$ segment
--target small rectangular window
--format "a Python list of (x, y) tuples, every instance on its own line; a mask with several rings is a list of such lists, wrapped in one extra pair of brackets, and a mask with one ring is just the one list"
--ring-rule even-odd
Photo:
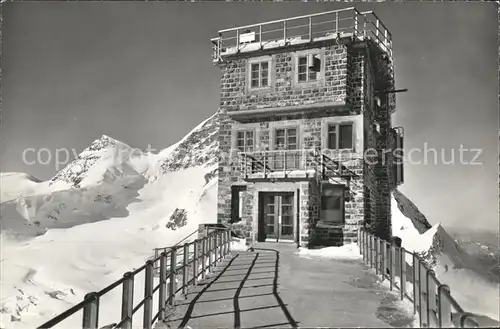
[(275, 143), (276, 149), (292, 150), (296, 150), (298, 147), (298, 143), (297, 128), (278, 128), (280, 129), (276, 129), (276, 138)]
[(353, 149), (353, 124), (340, 123), (342, 124), (332, 124), (328, 125), (327, 134), (327, 145), (328, 149)]
[(251, 130), (241, 130), (236, 132), (236, 145), (237, 149), (241, 152), (252, 152), (254, 149), (254, 132)]
[(261, 88), (270, 86), (269, 81), (269, 61), (261, 61), (263, 62), (253, 63), (250, 66), (250, 84), (251, 88)]
[(311, 54), (309, 55), (299, 56), (297, 64), (297, 78), (298, 82), (310, 82), (317, 81), (318, 77), (317, 72), (320, 70), (319, 59), (317, 58), (318, 54)]

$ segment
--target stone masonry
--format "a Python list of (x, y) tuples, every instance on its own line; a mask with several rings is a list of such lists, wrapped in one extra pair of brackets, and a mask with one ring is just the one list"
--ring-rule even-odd
[[(344, 42), (339, 44), (332, 42), (298, 47), (289, 46), (269, 51), (258, 51), (248, 54), (229, 57), (219, 64), (222, 71), (219, 134), (220, 157), (219, 162), (218, 223), (231, 223), (231, 185), (245, 185), (243, 215), (241, 222), (230, 224), (245, 235), (248, 243), (256, 243), (258, 206), (258, 193), (266, 188), (278, 190), (288, 185), (279, 181), (256, 183), (245, 179), (241, 167), (241, 161), (235, 152), (235, 129), (248, 127), (254, 130), (256, 148), (263, 150), (273, 150), (273, 132), (275, 128), (290, 125), (298, 127), (299, 149), (325, 149), (325, 131), (328, 123), (349, 121), (353, 123), (354, 149), (350, 153), (328, 150), (330, 157), (339, 161), (358, 176), (349, 182), (349, 195), (344, 205), (345, 224), (323, 227), (318, 223), (320, 207), (319, 200), (319, 180), (310, 178), (294, 183), (293, 188), (300, 191), (299, 215), (300, 219), (300, 241), (304, 244), (336, 245), (356, 241), (358, 229), (363, 226), (382, 237), (390, 236), (390, 192), (396, 186), (392, 178), (392, 158), (390, 154), (382, 156), (382, 151), (394, 146), (391, 137), (391, 109), (387, 97), (380, 97), (381, 106), (376, 106), (374, 98), (376, 91), (389, 89), (393, 84), (388, 73), (388, 65), (374, 45), (369, 42)], [(322, 66), (318, 82), (299, 86), (295, 79), (295, 68), (296, 54), (305, 53), (312, 50), (320, 54)], [(249, 90), (249, 61), (257, 58), (269, 60), (270, 86), (256, 91)], [(234, 113), (269, 108), (268, 114), (254, 117), (250, 115), (243, 120), (232, 119)], [(318, 112), (308, 112), (307, 108), (332, 103), (337, 104)], [(279, 113), (275, 109), (301, 107), (300, 111)], [(373, 149), (377, 151), (367, 162), (366, 149)], [(380, 125), (380, 132), (376, 131), (375, 122)], [(331, 177), (332, 181), (339, 182), (339, 178)], [(348, 184), (344, 179), (341, 183)]]

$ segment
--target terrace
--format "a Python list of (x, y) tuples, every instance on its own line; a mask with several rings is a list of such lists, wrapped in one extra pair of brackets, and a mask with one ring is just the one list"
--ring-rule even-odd
[(348, 38), (359, 41), (370, 40), (380, 48), (388, 57), (391, 63), (393, 58), (392, 35), (380, 19), (371, 11), (359, 12), (355, 7), (295, 17), (221, 30), (218, 37), (210, 39), (213, 45), (213, 64), (223, 63), (225, 59), (238, 54), (274, 49), (282, 47), (306, 45), (312, 43), (325, 42), (335, 40), (339, 41)]

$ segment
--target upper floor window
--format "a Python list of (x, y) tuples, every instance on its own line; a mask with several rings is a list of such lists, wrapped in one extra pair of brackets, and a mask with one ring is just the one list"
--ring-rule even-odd
[(297, 69), (297, 81), (300, 83), (307, 82), (311, 82), (318, 81), (318, 73), (320, 70), (320, 65), (319, 54), (308, 54), (306, 55), (298, 56)]
[(328, 124), (327, 141), (327, 145), (328, 149), (353, 149), (353, 125), (350, 123), (344, 123), (340, 124)]
[(270, 86), (269, 77), (269, 61), (264, 61), (256, 62), (250, 64), (250, 84), (251, 88), (264, 88)]
[(241, 131), (237, 131), (236, 138), (236, 143), (237, 149), (241, 152), (250, 152), (254, 150), (254, 134), (253, 130), (239, 130)]
[(276, 149), (280, 150), (294, 150), (298, 149), (298, 139), (297, 128), (278, 128), (276, 130), (275, 141)]

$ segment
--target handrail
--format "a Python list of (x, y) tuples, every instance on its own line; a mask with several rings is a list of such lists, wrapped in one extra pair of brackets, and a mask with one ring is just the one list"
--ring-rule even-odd
[[(205, 237), (186, 243), (181, 246), (179, 244), (194, 234), (193, 233), (165, 251), (139, 268), (124, 274), (122, 278), (116, 281), (99, 291), (86, 294), (83, 301), (58, 315), (41, 325), (38, 329), (52, 328), (76, 313), (83, 310), (82, 321), (82, 329), (96, 329), (100, 327), (98, 321), (100, 312), (99, 305), (100, 298), (121, 285), (123, 288), (122, 292), (121, 317), (117, 323), (109, 324), (110, 328), (131, 329), (133, 316), (139, 309), (143, 308), (143, 328), (151, 329), (155, 322), (165, 319), (167, 310), (167, 303), (171, 307), (175, 307), (175, 297), (182, 292), (185, 296), (190, 285), (196, 285), (200, 277), (205, 278), (208, 272), (212, 272), (218, 262), (220, 262), (231, 253), (231, 230), (227, 228), (218, 228), (208, 233)], [(145, 284), (144, 297), (134, 305), (134, 278), (143, 271), (145, 275)], [(159, 275), (160, 279), (158, 284), (154, 287), (154, 269), (157, 262), (160, 270)], [(153, 315), (153, 297), (157, 293), (158, 312)], [(182, 258), (179, 266), (177, 249), (182, 249)], [(178, 279), (182, 284), (176, 288)]]
[[(381, 276), (382, 280), (389, 280), (390, 290), (397, 288), (400, 292), (401, 300), (406, 299), (414, 304), (414, 314), (418, 313), (419, 317), (420, 327), (428, 327), (449, 328), (454, 326), (462, 328), (479, 327), (478, 323), (473, 318), (473, 314), (465, 312), (451, 294), (449, 287), (438, 280), (434, 271), (429, 269), (420, 256), (394, 244), (370, 234), (364, 229), (359, 229), (358, 234), (358, 245), (364, 262), (376, 271), (376, 274)], [(409, 294), (407, 287), (408, 282), (412, 284), (413, 293)], [(411, 265), (407, 262), (410, 257), (412, 260)]]
[[(354, 7), (347, 8), (304, 15), (252, 24), (224, 29), (218, 31), (218, 36), (209, 40), (213, 45), (213, 58), (214, 64), (223, 62), (224, 56), (236, 55), (242, 52), (250, 52), (297, 44), (303, 44), (331, 39), (348, 38), (359, 40), (370, 40), (389, 56), (392, 62), (392, 35), (385, 25), (373, 11), (360, 12)], [(248, 32), (254, 35), (243, 40), (242, 36)]]
[[(179, 245), (190, 237), (199, 232), (199, 230), (195, 230), (187, 236), (185, 237), (174, 245), (173, 246), (165, 247), (154, 248), (153, 250), (155, 251), (159, 250), (163, 250), (170, 249)], [(156, 255), (155, 257), (157, 257)]]
[(267, 25), (281, 23), (288, 21), (303, 19), (305, 18), (321, 16), (335, 13), (353, 10), (357, 12), (359, 15), (359, 11), (354, 7), (348, 7), (350, 8), (346, 8), (335, 10), (312, 14), (306, 15), (297, 16), (289, 18), (282, 19), (270, 21), (266, 21), (266, 22), (248, 25), (235, 27), (222, 30), (218, 30), (219, 34), (227, 32), (235, 31), (237, 30), (250, 28), (254, 27), (258, 27), (262, 25)]

